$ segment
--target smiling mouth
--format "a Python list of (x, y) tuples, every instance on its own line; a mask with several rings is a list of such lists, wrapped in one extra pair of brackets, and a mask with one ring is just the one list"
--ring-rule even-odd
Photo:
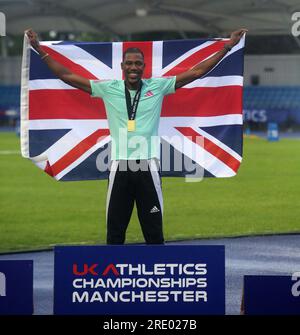
[(131, 78), (136, 78), (140, 75), (137, 73), (130, 73), (127, 75)]

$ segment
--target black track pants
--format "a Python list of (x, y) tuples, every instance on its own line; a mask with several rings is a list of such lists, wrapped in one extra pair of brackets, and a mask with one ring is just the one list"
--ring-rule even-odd
[(163, 244), (164, 240), (163, 236), (162, 221), (163, 207), (161, 187), (161, 182), (159, 170), (159, 162), (155, 159), (148, 160), (122, 161), (112, 161), (108, 187), (106, 212), (107, 218), (107, 244), (124, 244), (126, 232), (129, 223), (134, 205), (136, 203), (138, 215), (143, 235), (147, 244)]

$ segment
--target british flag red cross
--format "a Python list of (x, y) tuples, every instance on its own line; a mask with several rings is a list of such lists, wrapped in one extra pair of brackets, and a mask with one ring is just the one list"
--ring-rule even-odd
[[(32, 160), (35, 164), (57, 180), (82, 180), (107, 178), (109, 171), (100, 171), (96, 164), (97, 156), (109, 147), (110, 139), (104, 104), (101, 99), (92, 98), (87, 94), (66, 84), (54, 76), (37, 54), (29, 45), (25, 36), (23, 53), (21, 103), (21, 147), (23, 156)], [(240, 42), (210, 71), (203, 77), (177, 90), (175, 94), (165, 97), (162, 108), (159, 132), (162, 144), (169, 143), (171, 147), (168, 154), (171, 160), (179, 155), (203, 167), (204, 177), (230, 177), (236, 175), (242, 159), (242, 126), (243, 56), (245, 37)], [(143, 51), (146, 65), (144, 78), (167, 76), (172, 76), (185, 71), (211, 56), (224, 46), (226, 39), (197, 39), (168, 41), (95, 43), (75, 42), (42, 42), (44, 50), (72, 71), (89, 79), (122, 79), (121, 63), (123, 51), (130, 47), (138, 47)], [(174, 169), (172, 163), (170, 169), (161, 171), (164, 176), (186, 176), (184, 167), (179, 171)], [(169, 140), (175, 136), (180, 137), (190, 144), (183, 147)], [(203, 140), (200, 145), (197, 139), (200, 135)], [(150, 90), (147, 95), (153, 94)]]

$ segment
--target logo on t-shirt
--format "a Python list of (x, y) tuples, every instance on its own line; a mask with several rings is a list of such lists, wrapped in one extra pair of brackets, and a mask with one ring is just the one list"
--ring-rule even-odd
[(146, 92), (145, 95), (145, 96), (150, 97), (154, 95), (152, 91), (150, 90)]

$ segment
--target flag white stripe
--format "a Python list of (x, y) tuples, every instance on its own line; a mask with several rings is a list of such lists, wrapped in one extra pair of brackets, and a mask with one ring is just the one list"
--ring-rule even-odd
[[(236, 124), (243, 125), (243, 116), (240, 114), (228, 114), (228, 115), (205, 117), (161, 117), (160, 121), (160, 125), (159, 132), (162, 136), (170, 127), (206, 127), (224, 125), (232, 125)], [(28, 125), (30, 130), (57, 129), (93, 128), (98, 129), (108, 129), (108, 123), (106, 119), (81, 120), (57, 119), (51, 119), (53, 120), (45, 119), (46, 120), (40, 119), (42, 120), (30, 120)]]
[(32, 160), (35, 165), (39, 168), (43, 170), (45, 170), (45, 169), (47, 165), (47, 160), (38, 161), (34, 160)]
[[(161, 117), (160, 122), (159, 134), (164, 135), (169, 127), (206, 127), (224, 125), (232, 125), (236, 124), (241, 125), (243, 124), (243, 116), (240, 114), (228, 114), (228, 115), (205, 117)], [(42, 120), (30, 120), (28, 125), (30, 130), (63, 129), (91, 128), (98, 129), (108, 129), (108, 123), (106, 119), (81, 120), (57, 119), (51, 119), (53, 120), (45, 119), (46, 120), (40, 119)]]
[(152, 77), (161, 77), (162, 75), (162, 62), (163, 46), (163, 42), (161, 41), (155, 41), (153, 42), (152, 61)]
[[(213, 87), (236, 86), (243, 86), (243, 76), (221, 76), (219, 77), (207, 77), (200, 79), (198, 79), (187, 85), (183, 87), (185, 88), (208, 87)], [(55, 89), (77, 89), (65, 83), (59, 79), (38, 79), (34, 80), (29, 80), (29, 89), (32, 90)]]
[[(40, 41), (40, 43), (41, 45), (50, 46), (58, 44), (63, 42), (62, 40), (59, 40), (55, 41)], [(33, 48), (31, 49), (35, 51)]]
[(70, 151), (77, 145), (97, 130), (93, 129), (88, 129), (90, 130), (85, 129), (81, 129), (77, 128), (79, 129), (73, 129), (69, 132), (67, 133), (63, 136), (45, 151), (43, 154), (46, 155), (50, 165), (52, 165), (60, 159)]
[(183, 61), (192, 55), (200, 50), (204, 49), (204, 48), (208, 47), (216, 42), (217, 41), (207, 41), (200, 45), (191, 49), (185, 53), (181, 56), (177, 58), (172, 62), (165, 67), (162, 71), (161, 75), (165, 74)]
[[(215, 176), (220, 177), (232, 176), (236, 174), (232, 169), (223, 162), (200, 146), (196, 144), (176, 130), (174, 126), (166, 124), (164, 133), (169, 135), (161, 135), (162, 139), (173, 145), (177, 150), (181, 152), (188, 157), (198, 163), (204, 168)], [(203, 136), (206, 137), (235, 158), (241, 162), (242, 159), (238, 154), (215, 138), (207, 133), (198, 128), (198, 124), (192, 128)], [(180, 121), (177, 125), (178, 127), (184, 124)], [(191, 122), (186, 126), (191, 127)]]
[(28, 126), (29, 110), (29, 84), (28, 86), (30, 67), (30, 45), (29, 40), (26, 34), (24, 34), (23, 48), (21, 76), (21, 84), (20, 107), (20, 129), (21, 151), (22, 157), (29, 158), (29, 130)]
[(217, 177), (221, 178), (226, 177), (231, 177), (237, 174), (234, 170), (233, 170), (227, 165), (210, 153), (208, 151), (204, 150), (205, 151), (204, 156), (205, 156), (204, 165), (200, 164), (202, 166), (209, 172), (216, 176)]
[[(207, 42), (203, 44), (199, 47), (194, 48), (177, 59), (173, 62), (169, 64), (162, 70), (161, 75), (163, 75), (173, 68), (175, 66), (180, 63), (178, 60), (181, 59), (181, 61), (193, 54), (193, 53), (202, 49), (201, 46), (206, 47), (214, 43), (216, 41), (211, 41), (213, 42)], [(244, 36), (236, 46), (235, 46), (211, 69), (208, 73), (212, 71), (215, 68), (229, 56), (231, 55), (240, 49), (244, 47), (245, 39), (245, 37)], [(203, 60), (203, 61), (211, 57), (211, 56), (216, 53), (212, 53), (210, 56)], [(210, 43), (211, 44), (206, 44), (206, 43)], [(193, 51), (192, 53), (190, 52)]]
[(29, 83), (29, 89), (32, 90), (36, 90), (55, 89), (77, 89), (65, 83), (62, 80), (58, 79), (37, 79), (35, 80), (30, 80)]
[(204, 87), (202, 88), (211, 87), (215, 87), (236, 86), (243, 86), (243, 77), (241, 76), (221, 76), (219, 77), (207, 77), (200, 79), (198, 79), (184, 86), (184, 88), (191, 88)]
[[(50, 165), (52, 165), (83, 140), (98, 129), (104, 128), (108, 128), (107, 120), (100, 119), (96, 120), (33, 120), (26, 123), (27, 129), (35, 130), (44, 129), (72, 129), (42, 154), (32, 159), (37, 165), (45, 166), (45, 159), (49, 159)], [(120, 66), (122, 58), (123, 43), (112, 43), (112, 63), (113, 70), (95, 57), (79, 47), (72, 45), (58, 45), (48, 44), (48, 46), (86, 69), (99, 79), (122, 79), (122, 72)], [(241, 157), (230, 148), (211, 135), (198, 128), (201, 127), (236, 124), (243, 125), (243, 115), (231, 114), (230, 115), (207, 117), (162, 117), (160, 121), (160, 134), (179, 134), (175, 127), (191, 127), (200, 134), (204, 136), (241, 162)], [(184, 141), (188, 141), (193, 148), (182, 151), (185, 155), (189, 157), (205, 168), (209, 172), (218, 177), (225, 177), (232, 176), (236, 174), (231, 168), (201, 147), (180, 134)], [(208, 41), (197, 47), (190, 50), (167, 66), (166, 68), (162, 69), (162, 53), (163, 41), (153, 42), (153, 65), (152, 72), (154, 77), (161, 76), (175, 66), (199, 50), (216, 42), (214, 41)], [(210, 77), (207, 76), (185, 86), (185, 88), (204, 87), (243, 86), (243, 76), (232, 76)], [(29, 90), (50, 89), (75, 89), (58, 79), (49, 79), (47, 80), (34, 80), (29, 82)], [(79, 158), (56, 176), (56, 180), (61, 178), (76, 167), (99, 148), (110, 141), (110, 135), (103, 140), (88, 150)], [(218, 64), (230, 55), (244, 46), (244, 37), (238, 45), (233, 48)], [(62, 142), (67, 144), (59, 151)], [(176, 149), (182, 152), (178, 146)], [(194, 153), (196, 150), (196, 157)]]
[(122, 79), (123, 75), (123, 72), (121, 68), (121, 64), (123, 55), (123, 43), (121, 42), (114, 42), (116, 43), (112, 43), (112, 61), (113, 77), (106, 79)]
[[(199, 130), (198, 126), (206, 126), (231, 124), (237, 121), (242, 122), (242, 119), (240, 115), (231, 115), (230, 117), (228, 115), (220, 117), (181, 118), (162, 118), (161, 124), (163, 129), (166, 128), (164, 134), (170, 134), (170, 128), (178, 137), (178, 133), (174, 127), (179, 126), (188, 126), (190, 127), (194, 125), (195, 130), (204, 135), (240, 161), (241, 157), (236, 154), (229, 148), (205, 132)], [(79, 128), (81, 128), (82, 134), (83, 137), (87, 137), (89, 133), (91, 133), (97, 129), (107, 129), (107, 120), (72, 120), (72, 128), (74, 131)], [(32, 120), (30, 123), (30, 129), (34, 130), (45, 129), (64, 129), (68, 128), (68, 120)], [(39, 157), (34, 157), (33, 160), (43, 160), (50, 159), (50, 164), (53, 164), (69, 150), (64, 151), (58, 155), (52, 153), (53, 147), (51, 147)], [(205, 168), (215, 175), (215, 167), (209, 169), (208, 161), (204, 167)], [(59, 175), (61, 179), (69, 170), (64, 170)], [(81, 159), (77, 165), (77, 161), (70, 165), (73, 168), (77, 166), (82, 160)], [(68, 141), (72, 141), (72, 137), (69, 139), (65, 137), (60, 140)], [(78, 139), (73, 145), (78, 143), (83, 139)], [(110, 136), (105, 141), (110, 142)], [(167, 136), (161, 136), (166, 140), (167, 140)], [(193, 122), (191, 122), (191, 119), (198, 119)], [(51, 154), (47, 151), (51, 148)], [(220, 162), (221, 165), (226, 165), (222, 162)], [(192, 159), (195, 157), (188, 156)], [(212, 159), (216, 159), (213, 155)], [(71, 132), (67, 134), (72, 134), (72, 130)]]
[[(45, 151), (39, 155), (34, 157), (30, 157), (33, 161), (38, 162), (48, 160), (51, 166), (71, 150), (82, 141), (90, 135), (99, 129), (107, 129), (107, 121), (105, 122), (100, 122), (96, 123), (92, 121), (88, 122), (75, 122), (78, 124), (73, 125), (72, 129), (52, 145)], [(30, 121), (30, 122), (34, 123), (34, 127), (30, 128), (31, 130), (52, 129), (70, 129), (70, 124), (68, 127), (67, 120), (60, 120), (60, 128), (55, 122), (47, 120), (46, 123), (48, 123), (48, 127), (46, 128), (42, 121), (38, 120)]]
[[(188, 138), (183, 136), (179, 132), (174, 129), (174, 131), (170, 131), (168, 136), (162, 136), (162, 138), (173, 146), (177, 150), (200, 165), (206, 170), (212, 174), (217, 177), (230, 177), (235, 175), (236, 173), (224, 163), (216, 157), (207, 151), (202, 147), (189, 140)], [(174, 136), (181, 136), (183, 137), (181, 141), (174, 140)]]
[(159, 135), (164, 135), (168, 133), (169, 128), (180, 127), (204, 127), (228, 125), (243, 125), (243, 116), (240, 114), (229, 114), (227, 115), (218, 116), (204, 117), (161, 117), (159, 131)]
[[(245, 39), (245, 37), (243, 37), (236, 46), (233, 47), (218, 63), (206, 73), (206, 77), (210, 73), (223, 62), (226, 58), (244, 47)], [(212, 55), (209, 57), (208, 57), (209, 59)]]
[(75, 63), (80, 65), (95, 76), (100, 79), (110, 79), (115, 77), (113, 69), (106, 65), (98, 59), (89, 53), (79, 47), (72, 45), (49, 45), (48, 47), (66, 57)]
[(108, 123), (106, 119), (98, 119), (86, 120), (55, 119), (44, 119), (46, 120), (40, 119), (42, 120), (30, 120), (29, 123), (29, 129), (31, 130), (62, 129), (95, 129), (93, 130), (102, 129), (108, 129)]
[[(108, 136), (108, 137), (97, 143), (88, 150), (85, 153), (72, 163), (65, 169), (55, 176), (56, 179), (59, 180), (64, 177), (64, 176), (75, 168), (81, 163), (85, 160), (97, 150), (108, 143), (110, 140), (110, 136)], [(96, 166), (96, 162), (95, 160), (95, 164)]]
[(194, 130), (204, 137), (208, 139), (221, 148), (236, 159), (241, 162), (242, 161), (242, 157), (236, 152), (219, 140), (203, 130), (198, 128), (193, 128)]
[(29, 158), (35, 162), (38, 162), (49, 161), (50, 165), (52, 165), (71, 150), (77, 145), (86, 137), (88, 136), (96, 130), (92, 129), (85, 133), (83, 137), (78, 135), (78, 133), (73, 130), (72, 130), (63, 136), (46, 150), (39, 155), (31, 157)]

